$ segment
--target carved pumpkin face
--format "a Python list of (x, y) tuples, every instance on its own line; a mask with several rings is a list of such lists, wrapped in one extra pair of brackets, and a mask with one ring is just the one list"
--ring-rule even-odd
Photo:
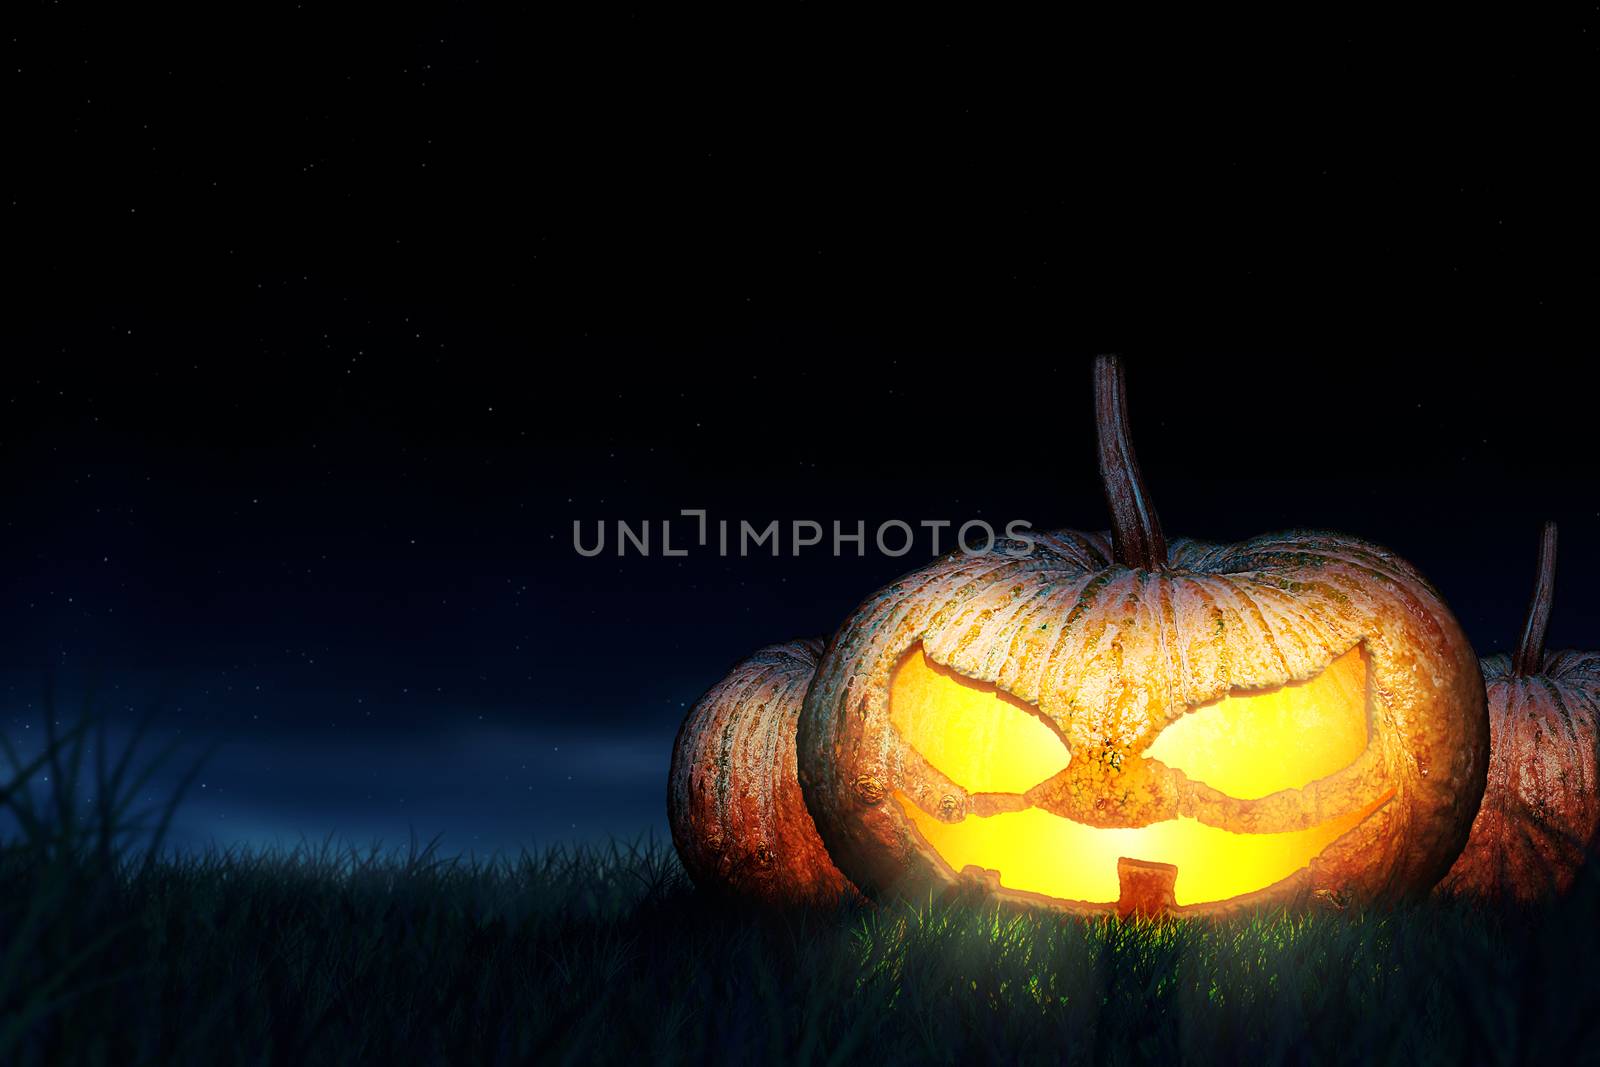
[(1553, 595), (1557, 529), (1552, 522), (1544, 530), (1537, 586), (1516, 655), (1497, 654), (1482, 660), (1491, 730), (1490, 765), (1485, 793), (1466, 846), (1439, 886), (1440, 894), (1533, 902), (1566, 892), (1589, 856), (1600, 827), (1600, 794), (1597, 790), (1597, 747), (1600, 743), (1600, 653), (1577, 651), (1545, 652), (1544, 642)]
[(1482, 682), (1474, 654), (1442, 600), (1410, 566), (1382, 548), (1339, 534), (1292, 531), (1230, 546), (1178, 540), (1168, 549), (1137, 482), (1117, 377), (1101, 440), (1119, 445), (1128, 497), (1110, 489), (1119, 527), (1111, 536), (1064, 531), (1041, 537), (1027, 556), (951, 554), (863, 602), (829, 647), (807, 697), (799, 728), (801, 781), (811, 813), (836, 864), (864, 890), (915, 892), (974, 880), (1001, 897), (1089, 912), (1199, 913), (1307, 897), (1380, 901), (1427, 892), (1460, 850), (1482, 794), (1488, 741)]

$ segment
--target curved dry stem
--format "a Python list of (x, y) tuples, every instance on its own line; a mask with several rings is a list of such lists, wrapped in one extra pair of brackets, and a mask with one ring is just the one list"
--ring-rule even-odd
[(1541, 672), (1549, 619), (1552, 607), (1557, 545), (1557, 527), (1555, 522), (1547, 520), (1542, 529), (1536, 588), (1530, 601), (1521, 639), (1513, 659), (1513, 676), (1524, 677)]
[(1168, 557), (1167, 544), (1156, 513), (1148, 497), (1131, 440), (1126, 402), (1125, 375), (1120, 358), (1112, 353), (1095, 357), (1094, 382), (1099, 467), (1112, 519), (1113, 548), (1116, 561), (1131, 568), (1153, 571), (1166, 570)]

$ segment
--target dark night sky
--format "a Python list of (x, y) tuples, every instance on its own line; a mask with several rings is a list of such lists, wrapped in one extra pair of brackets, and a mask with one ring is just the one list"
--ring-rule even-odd
[[(0, 726), (25, 746), (38, 736), (45, 676), (68, 698), (97, 678), (96, 706), (118, 730), (153, 706), (161, 734), (222, 742), (179, 820), (182, 843), (443, 835), (447, 849), (485, 849), (662, 829), (670, 737), (689, 702), (759, 644), (830, 632), (863, 595), (930, 556), (925, 538), (911, 556), (578, 557), (572, 522), (663, 520), (695, 506), (732, 521), (971, 519), (1100, 529), (1087, 355), (1109, 345), (1129, 353), (1136, 443), (1168, 532), (1225, 540), (1293, 525), (1337, 527), (1391, 545), (1438, 584), (1483, 652), (1514, 639), (1531, 581), (1538, 521), (1563, 523), (1553, 645), (1600, 645), (1600, 488), (1594, 439), (1594, 181), (1575, 126), (1577, 72), (1595, 51), (1582, 25), (1460, 26), (1411, 36), (1338, 25), (1250, 67), (1197, 65), (1205, 93), (1104, 76), (1121, 57), (1159, 63), (1139, 40), (1082, 27), (1053, 58), (1011, 62), (1005, 80), (980, 76), (967, 51), (1008, 58), (953, 24), (836, 33), (796, 11), (780, 27), (660, 25), (622, 10), (586, 25), (514, 20), (463, 6), (442, 17), (338, 22), (289, 6), (249, 23), (111, 24), (61, 4), (16, 36), (0, 421)], [(1439, 63), (1423, 76), (1408, 61), (1421, 48)]]

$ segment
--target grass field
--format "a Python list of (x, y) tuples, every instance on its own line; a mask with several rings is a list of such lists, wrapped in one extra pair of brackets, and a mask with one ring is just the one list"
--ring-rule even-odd
[[(1380, 913), (1265, 914), (1223, 923), (1117, 924), (1004, 914), (968, 901), (764, 914), (695, 890), (662, 844), (563, 849), (475, 863), (441, 860), (425, 847), (390, 853), (320, 844), (282, 852), (166, 856), (129, 843), (138, 827), (132, 764), (96, 768), (94, 790), (77, 790), (81, 735), (53, 743), (56, 759), (17, 764), (0, 795), (17, 828), (0, 852), (0, 1063), (834, 1063), (1367, 1063), (1574, 1063), (1600, 1059), (1600, 887), (1590, 877), (1568, 901), (1533, 915), (1427, 905)], [(46, 772), (61, 787), (42, 793), (27, 781)], [(160, 832), (161, 811), (142, 830)]]

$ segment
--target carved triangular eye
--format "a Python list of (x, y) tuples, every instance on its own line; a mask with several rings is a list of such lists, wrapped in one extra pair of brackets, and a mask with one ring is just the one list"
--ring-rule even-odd
[(896, 668), (890, 685), (889, 718), (901, 739), (947, 777), (970, 792), (1022, 793), (1066, 768), (1071, 756), (1062, 739), (1024, 702), (990, 685), (965, 678), (928, 660), (919, 644), (907, 653)]
[(1257, 799), (1285, 789), (1298, 789), (1349, 766), (1366, 748), (1368, 735), (1367, 670), (1364, 652), (1358, 645), (1334, 661), (1314, 678), (1264, 691), (1240, 691), (1189, 712), (1163, 729), (1143, 755), (1183, 772), (1187, 777), (1237, 799)]

